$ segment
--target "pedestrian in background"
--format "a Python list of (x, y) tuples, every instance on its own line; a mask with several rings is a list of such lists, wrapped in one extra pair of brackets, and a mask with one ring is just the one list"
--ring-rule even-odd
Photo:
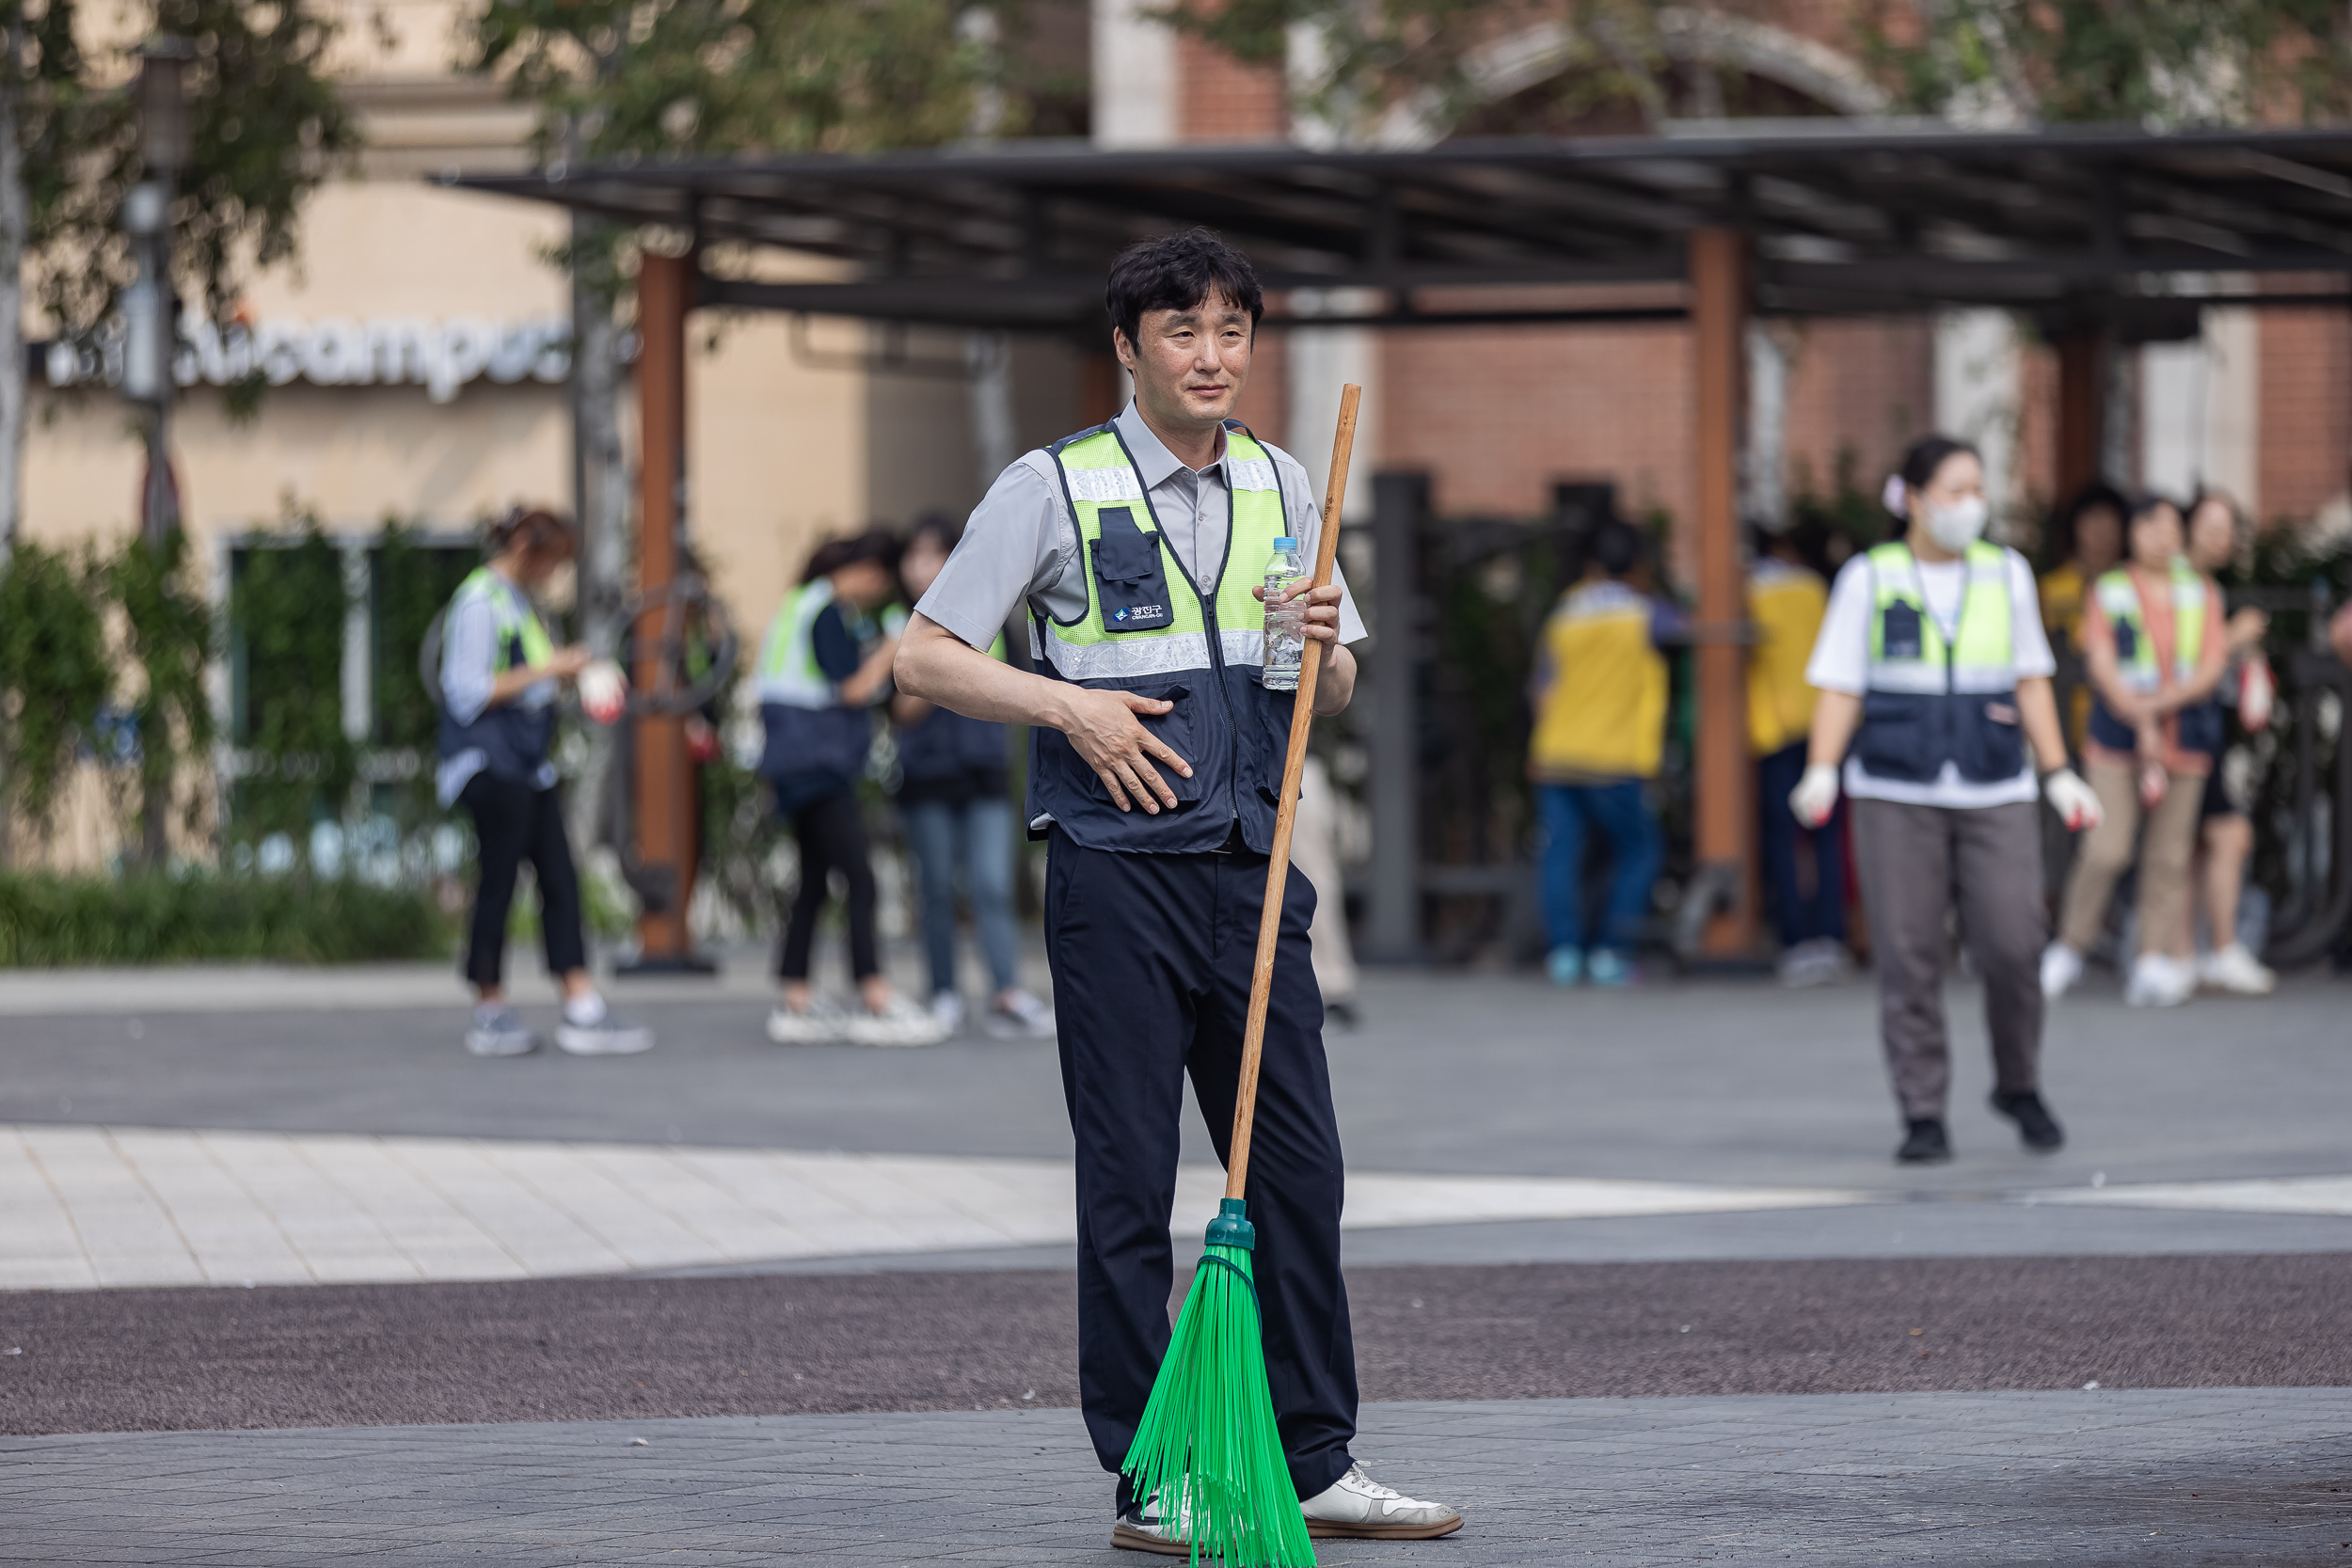
[[(899, 781), (895, 798), (918, 870), (922, 928), (931, 984), (930, 1013), (942, 1031), (951, 1035), (962, 1025), (965, 1006), (956, 980), (957, 886), (961, 880), (993, 990), (984, 1027), (996, 1037), (1054, 1037), (1054, 1010), (1018, 983), (1018, 932), (1011, 900), (1017, 824), (1009, 793), (1009, 733), (1003, 723), (973, 719), (901, 692), (890, 702), (897, 731)], [(899, 575), (910, 601), (919, 600), (944, 567), (962, 531), (945, 515), (931, 515), (914, 524), (899, 559)], [(1001, 630), (988, 653), (1025, 669)]]
[[(756, 676), (765, 743), (758, 771), (771, 784), (776, 815), (791, 823), (799, 850), (799, 886), (780, 940), (777, 965), (782, 996), (768, 1019), (768, 1035), (779, 1044), (843, 1040), (872, 1046), (929, 1045), (946, 1037), (931, 1013), (897, 994), (881, 970), (876, 922), (876, 887), (857, 789), (872, 743), (872, 707), (886, 696), (903, 613), (882, 614), (898, 596), (896, 539), (882, 530), (820, 545), (807, 563), (802, 582), (780, 604), (762, 644)], [(862, 1006), (851, 1012), (816, 995), (809, 981), (813, 938), (835, 871), (844, 876), (850, 967)]]
[(1327, 1021), (1352, 1029), (1360, 1022), (1355, 998), (1359, 978), (1347, 921), (1339, 842), (1340, 800), (1324, 759), (1311, 752), (1304, 760), (1292, 844), (1292, 864), (1317, 889), (1317, 902), (1310, 931), (1312, 963)]
[[(1905, 530), (1839, 570), (1806, 673), (1818, 692), (1804, 774), (1789, 802), (1801, 822), (1828, 822), (1841, 790), (1853, 800), (1854, 843), (1879, 982), (1883, 1043), (1906, 1132), (1895, 1158), (1908, 1164), (1948, 1160), (1949, 1046), (1942, 996), (1948, 920), (1956, 904), (1963, 936), (1982, 983), (1995, 1073), (1992, 1108), (2015, 1122), (2028, 1149), (2057, 1150), (2064, 1134), (2039, 1094), (2043, 1001), (2034, 971), (2046, 929), (2037, 794), (2044, 794), (2071, 828), (2097, 821), (2099, 800), (2069, 768), (2050, 679), (2054, 669), (2030, 567), (2017, 552), (1981, 540), (1988, 519), (1980, 460), (1970, 445), (1931, 436), (1914, 443), (1883, 498)], [(2037, 790), (2035, 762), (2048, 773)]]
[[(1800, 822), (1788, 801), (1803, 776), (1816, 696), (1804, 671), (1826, 610), (1828, 587), (1809, 564), (1793, 531), (1750, 531), (1754, 557), (1747, 586), (1748, 617), (1760, 637), (1748, 660), (1748, 707), (1751, 741), (1757, 758), (1760, 856), (1780, 946), (1779, 972), (1783, 984), (1797, 987), (1833, 983), (1851, 972), (1851, 959), (1846, 944), (1843, 841), (1846, 826), (1842, 800), (1819, 828)], [(1809, 850), (1813, 876), (1809, 892), (1804, 885), (1799, 852), (1801, 843)]]
[[(2236, 712), (2242, 731), (2256, 734), (2267, 726), (2273, 678), (2260, 649), (2269, 622), (2261, 609), (2247, 605), (2230, 615), (2226, 624), (2227, 667), (2213, 698), (2215, 728), (2226, 745), (2208, 773), (2201, 800), (2197, 859), (2184, 912), (2192, 927), (2201, 895), (2210, 932), (2210, 949), (2196, 958), (2196, 977), (2201, 989), (2239, 995), (2265, 995), (2276, 988), (2276, 975), (2239, 940), (2239, 911), (2248, 864), (2254, 846), (2253, 823), (2229, 765), (2232, 753), (2226, 743), (2228, 715)], [(2237, 560), (2250, 538), (2250, 529), (2231, 497), (2217, 490), (2205, 490), (2190, 503), (2187, 551), (2191, 565), (2213, 580)], [(2185, 935), (2189, 949), (2195, 951), (2194, 930)]]
[(559, 780), (550, 756), (560, 683), (576, 679), (592, 660), (585, 647), (555, 647), (531, 598), (576, 551), (571, 529), (545, 510), (515, 508), (491, 528), (485, 541), (486, 561), (460, 584), (441, 621), (437, 792), (443, 808), (462, 803), (475, 824), (479, 869), (464, 971), (478, 998), (465, 1043), (476, 1056), (509, 1056), (530, 1053), (538, 1041), (504, 1000), (502, 966), (509, 913), (521, 863), (530, 861), (537, 882), (546, 964), (562, 992), (562, 1018), (555, 1037), (560, 1049), (580, 1054), (626, 1054), (651, 1048), (651, 1031), (612, 1015), (587, 973), (580, 883), (564, 828)]
[(2067, 883), (2057, 941), (2045, 952), (2041, 968), (2043, 993), (2061, 997), (2080, 978), (2084, 957), (2100, 938), (2114, 885), (2138, 850), (2137, 953), (2130, 967), (2124, 999), (2132, 1006), (2175, 1006), (2196, 991), (2193, 948), (2187, 945), (2189, 871), (2205, 786), (2222, 742), (2220, 713), (2209, 701), (2228, 662), (2217, 584), (2192, 565), (2185, 554), (2183, 517), (2173, 501), (2153, 494), (2136, 501), (2128, 521), (2128, 562), (2099, 577), (2084, 617), (2085, 655), (2093, 699), (2085, 770), (2103, 808), (2104, 820), (2088, 837)]
[[(1528, 767), (1536, 793), (1542, 835), (1542, 896), (1549, 939), (1548, 974), (1556, 984), (1628, 985), (1634, 977), (1634, 950), (1661, 858), (1661, 832), (1646, 792), (1660, 769), (1669, 678), (1659, 644), (1673, 634), (1673, 610), (1628, 583), (1643, 559), (1643, 539), (1627, 521), (1609, 515), (1591, 530), (1581, 580), (1565, 594), (1543, 629), (1532, 692), (1535, 717)], [(1589, 834), (1607, 845), (1613, 869), (1603, 917), (1588, 952), (1583, 874)]]
[(2084, 609), (2092, 584), (2122, 559), (2127, 499), (2110, 483), (2096, 479), (2080, 488), (2052, 518), (2045, 557), (2055, 562), (2039, 579), (2038, 590), (2042, 624), (2053, 636), (2063, 633), (2068, 650), (2080, 654)]

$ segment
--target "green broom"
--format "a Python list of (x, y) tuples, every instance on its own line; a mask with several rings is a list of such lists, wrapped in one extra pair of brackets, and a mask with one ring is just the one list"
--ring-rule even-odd
[[(1229, 1568), (1313, 1568), (1315, 1558), (1283, 1454), (1268, 1386), (1251, 1259), (1255, 1238), (1244, 1203), (1255, 1097), (1295, 813), (1323, 643), (1309, 638), (1304, 650), (1264, 893), (1229, 1158), (1227, 1188), (1123, 1468), (1139, 1501), (1155, 1502), (1162, 1522), (1181, 1528), (1191, 1544), (1191, 1560), (1218, 1560)], [(1343, 390), (1312, 582), (1321, 587), (1331, 578), (1360, 388), (1350, 383)]]

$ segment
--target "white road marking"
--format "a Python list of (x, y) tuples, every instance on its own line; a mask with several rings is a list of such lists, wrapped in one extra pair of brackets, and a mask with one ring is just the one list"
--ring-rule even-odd
[[(1067, 1244), (1074, 1241), (1072, 1168), (1064, 1162), (509, 1140), (25, 1125), (0, 1129), (0, 1289), (70, 1289), (103, 1285), (345, 1283), (540, 1277), (838, 1256)], [(1876, 1200), (1866, 1192), (1596, 1180), (1350, 1173), (1345, 1227), (1359, 1229), (1486, 1221), (1610, 1217), (1842, 1206)], [(1180, 1170), (1173, 1229), (1183, 1249), (1216, 1213), (1224, 1175), (1211, 1166)]]

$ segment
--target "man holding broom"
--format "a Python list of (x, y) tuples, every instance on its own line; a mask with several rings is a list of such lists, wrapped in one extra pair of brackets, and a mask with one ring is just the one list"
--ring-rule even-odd
[[(1247, 381), (1263, 293), (1247, 259), (1203, 230), (1131, 247), (1113, 267), (1105, 294), (1114, 351), (1134, 380), (1135, 401), (1112, 421), (1026, 454), (997, 479), (914, 616), (896, 659), (899, 689), (967, 716), (1031, 726), (1027, 821), (1050, 845), (1045, 916), (1065, 1091), (1076, 1146), (1081, 1394), (1086, 1423), (1106, 1471), (1124, 1466), (1169, 1339), (1170, 1219), (1187, 1072), (1221, 1158), (1226, 1158), (1294, 698), (1261, 687), (1263, 565), (1284, 534), (1312, 551), (1322, 526), (1304, 468), (1231, 419)], [(1358, 1407), (1353, 1346), (1339, 1256), (1343, 1171), (1308, 940), (1315, 890), (1295, 876), (1286, 886), (1263, 1034), (1247, 1201), (1255, 1230), (1254, 1299), (1282, 1456), (1311, 1535), (1427, 1539), (1459, 1528), (1459, 1513), (1381, 1487), (1349, 1455)], [(1361, 623), (1338, 578), (1308, 595), (1307, 632), (1325, 651), (1311, 698), (1316, 715), (1337, 714), (1351, 699)], [(1142, 1495), (1120, 1477), (1113, 1544), (1185, 1555), (1185, 1509)], [(984, 653), (1016, 605), (1028, 616), (1040, 673), (1025, 673)]]

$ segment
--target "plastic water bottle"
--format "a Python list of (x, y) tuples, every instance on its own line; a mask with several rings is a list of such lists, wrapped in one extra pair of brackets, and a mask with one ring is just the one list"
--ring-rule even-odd
[(1273, 553), (1265, 567), (1264, 652), (1261, 683), (1269, 690), (1295, 691), (1298, 687), (1305, 642), (1306, 608), (1303, 600), (1280, 602), (1284, 595), (1307, 586), (1305, 567), (1296, 538), (1286, 536), (1274, 540)]

